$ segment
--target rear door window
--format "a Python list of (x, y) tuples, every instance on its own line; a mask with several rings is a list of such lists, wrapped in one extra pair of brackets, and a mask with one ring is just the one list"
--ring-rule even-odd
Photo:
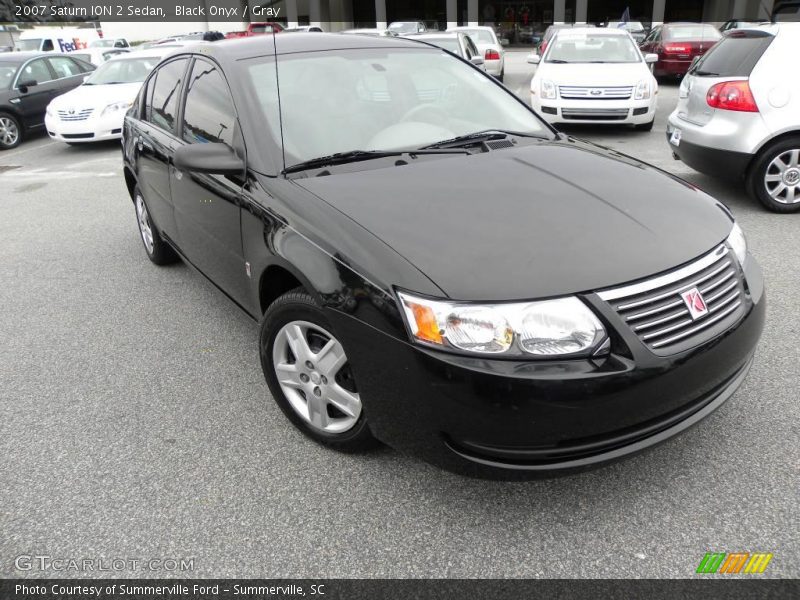
[(60, 79), (78, 75), (83, 72), (76, 62), (69, 58), (65, 57), (52, 57), (47, 59), (50, 63), (53, 70), (56, 74), (56, 78)]
[(169, 62), (156, 72), (155, 83), (151, 80), (152, 92), (149, 109), (146, 115), (146, 119), (155, 125), (167, 131), (175, 133), (177, 110), (181, 87), (187, 64), (187, 59), (180, 59)]
[(763, 54), (775, 37), (765, 32), (755, 31), (744, 31), (733, 33), (721, 40), (702, 58), (698, 61), (690, 73), (695, 76), (726, 77), (748, 77)]

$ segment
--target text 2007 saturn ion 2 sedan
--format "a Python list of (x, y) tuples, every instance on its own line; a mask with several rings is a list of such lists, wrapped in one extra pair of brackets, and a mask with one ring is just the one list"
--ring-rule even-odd
[(555, 133), (528, 107), (481, 70), (440, 49), (413, 40), (322, 34), (239, 40), (183, 52), (164, 60), (146, 81), (123, 125), (124, 171), (147, 255), (156, 265), (182, 258), (261, 324), (260, 359), (272, 396), (291, 422), (312, 439), (340, 450), (361, 450), (381, 441), (453, 471), (482, 476), (566, 471), (621, 457), (666, 439), (702, 419), (731, 396), (746, 375), (763, 326), (765, 303), (762, 275), (728, 209), (701, 191), (627, 156)]

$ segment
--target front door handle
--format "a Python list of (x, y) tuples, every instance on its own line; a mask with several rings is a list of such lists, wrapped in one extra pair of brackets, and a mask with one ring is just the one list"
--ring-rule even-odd
[(153, 151), (153, 146), (147, 142), (141, 137), (140, 136), (137, 140), (137, 146), (139, 151), (141, 152), (145, 149), (151, 152)]

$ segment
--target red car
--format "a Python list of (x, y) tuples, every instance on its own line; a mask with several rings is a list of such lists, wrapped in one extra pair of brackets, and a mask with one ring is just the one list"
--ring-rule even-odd
[(652, 53), (657, 54), (659, 58), (654, 67), (654, 73), (655, 77), (666, 76), (682, 76), (687, 72), (695, 57), (703, 55), (709, 49), (722, 37), (717, 28), (712, 25), (699, 23), (669, 23), (654, 27), (640, 46), (643, 53)]
[(284, 28), (280, 23), (274, 22), (254, 22), (249, 24), (246, 30), (229, 32), (225, 37), (229, 39), (233, 38), (248, 37), (256, 35), (268, 34), (281, 32)]

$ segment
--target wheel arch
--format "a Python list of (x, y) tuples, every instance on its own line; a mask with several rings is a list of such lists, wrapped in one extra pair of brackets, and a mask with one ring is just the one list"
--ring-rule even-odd
[(258, 292), (259, 306), (262, 316), (272, 303), (285, 293), (299, 287), (303, 289), (313, 297), (316, 302), (322, 305), (321, 296), (310, 282), (294, 265), (279, 257), (275, 257), (273, 261), (264, 268), (259, 277)]
[(765, 140), (759, 146), (753, 153), (752, 157), (749, 162), (747, 169), (748, 174), (762, 153), (763, 152), (772, 146), (792, 137), (800, 137), (800, 126), (780, 133), (779, 134)]
[(138, 182), (132, 170), (125, 164), (123, 171), (126, 186), (132, 201), (134, 199), (134, 190)]

